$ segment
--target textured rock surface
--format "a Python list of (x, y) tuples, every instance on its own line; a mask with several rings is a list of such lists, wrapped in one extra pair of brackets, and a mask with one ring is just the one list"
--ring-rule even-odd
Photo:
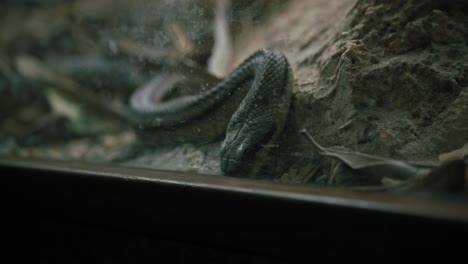
[(468, 23), (465, 6), (448, 2), (441, 4), (437, 1), (337, 1), (333, 3), (319, 1), (298, 3), (289, 11), (298, 14), (303, 10), (307, 10), (307, 14), (282, 21), (276, 20), (287, 36), (286, 40), (270, 41), (286, 51), (295, 68), (296, 92), (288, 130), (279, 153), (307, 153), (307, 143), (296, 134), (302, 127), (308, 128), (321, 144), (328, 146), (339, 145), (355, 150), (389, 157), (418, 160), (436, 160), (439, 154), (460, 147), (468, 141), (467, 58)]

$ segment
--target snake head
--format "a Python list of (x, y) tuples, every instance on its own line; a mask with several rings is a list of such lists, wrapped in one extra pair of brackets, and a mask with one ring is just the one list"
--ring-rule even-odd
[(259, 126), (259, 123), (249, 124), (249, 122), (237, 122), (230, 124), (226, 133), (226, 137), (221, 146), (221, 170), (224, 175), (236, 175), (240, 176), (247, 175), (254, 169), (256, 163), (255, 159), (258, 153), (262, 149), (262, 145), (268, 141), (275, 130), (274, 127), (268, 126)]

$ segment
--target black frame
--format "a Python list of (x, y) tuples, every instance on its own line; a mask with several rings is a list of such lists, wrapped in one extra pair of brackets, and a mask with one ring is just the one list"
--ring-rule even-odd
[[(175, 241), (179, 244), (215, 248), (224, 252), (242, 252), (286, 261), (316, 252), (328, 257), (339, 249), (362, 249), (385, 253), (389, 250), (424, 249), (457, 243), (456, 238), (465, 240), (468, 233), (468, 207), (466, 201), (453, 198), (427, 196), (423, 194), (409, 195), (397, 195), (378, 193), (367, 193), (300, 185), (293, 185), (244, 179), (83, 163), (24, 159), (0, 159), (0, 167), (6, 204), (4, 212), (13, 233), (12, 238), (24, 237), (35, 238), (29, 248), (56, 247), (62, 252), (67, 252), (56, 238), (66, 230), (106, 230), (126, 235), (116, 235), (108, 244), (116, 243), (116, 237), (128, 238), (129, 234), (145, 236), (160, 241)], [(99, 246), (86, 240), (77, 242), (82, 248)], [(90, 231), (88, 238), (97, 232)]]

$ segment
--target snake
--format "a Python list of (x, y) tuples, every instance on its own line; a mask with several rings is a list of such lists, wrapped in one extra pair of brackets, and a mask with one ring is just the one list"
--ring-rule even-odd
[(256, 51), (239, 64), (228, 76), (212, 87), (200, 93), (176, 97), (169, 100), (162, 100), (169, 89), (157, 88), (164, 83), (171, 88), (178, 78), (169, 74), (163, 78), (157, 78), (135, 90), (129, 100), (130, 120), (142, 130), (151, 131), (155, 129), (180, 127), (189, 124), (195, 127), (202, 124), (200, 119), (209, 119), (206, 131), (217, 128), (220, 119), (210, 119), (210, 113), (218, 111), (219, 115), (224, 115), (228, 125), (221, 124), (224, 130), (220, 153), (220, 167), (221, 173), (228, 176), (233, 175), (254, 175), (265, 161), (267, 152), (266, 146), (273, 143), (283, 131), (291, 103), (293, 80), (293, 74), (288, 60), (281, 51), (271, 48), (264, 48)]
[[(220, 152), (220, 172), (226, 176), (255, 177), (258, 171), (267, 158), (268, 147), (272, 145), (283, 131), (291, 103), (292, 97), (293, 76), (291, 67), (286, 57), (281, 51), (271, 48), (263, 48), (254, 52), (236, 67), (228, 76), (221, 80), (215, 77), (202, 68), (168, 60), (148, 62), (152, 65), (135, 74), (125, 63), (103, 61), (99, 59), (69, 59), (55, 67), (65, 74), (89, 86), (93, 86), (92, 80), (97, 80), (110, 88), (116, 89), (120, 86), (138, 87), (129, 94), (129, 100), (123, 119), (135, 128), (140, 141), (159, 146), (191, 142), (200, 143), (222, 138)], [(170, 95), (182, 86), (186, 90), (195, 90), (193, 92), (171, 97)]]

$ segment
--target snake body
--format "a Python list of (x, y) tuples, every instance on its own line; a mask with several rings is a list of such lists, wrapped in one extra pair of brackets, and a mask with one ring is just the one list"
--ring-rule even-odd
[[(229, 104), (235, 104), (232, 115), (228, 121), (224, 139), (221, 146), (220, 159), (221, 172), (226, 175), (243, 174), (247, 173), (254, 174), (265, 157), (265, 150), (262, 146), (275, 140), (283, 129), (291, 101), (293, 76), (290, 66), (286, 58), (280, 51), (273, 49), (262, 49), (255, 52), (244, 61), (225, 79), (213, 87), (199, 94), (179, 97), (166, 101), (161, 100), (165, 91), (158, 90), (154, 85), (145, 85), (135, 91), (131, 96), (129, 106), (131, 114), (129, 119), (141, 129), (168, 128), (180, 126), (207, 115), (216, 109), (221, 109)], [(252, 168), (252, 164), (255, 159), (257, 165)], [(171, 82), (170, 78), (165, 82)]]

